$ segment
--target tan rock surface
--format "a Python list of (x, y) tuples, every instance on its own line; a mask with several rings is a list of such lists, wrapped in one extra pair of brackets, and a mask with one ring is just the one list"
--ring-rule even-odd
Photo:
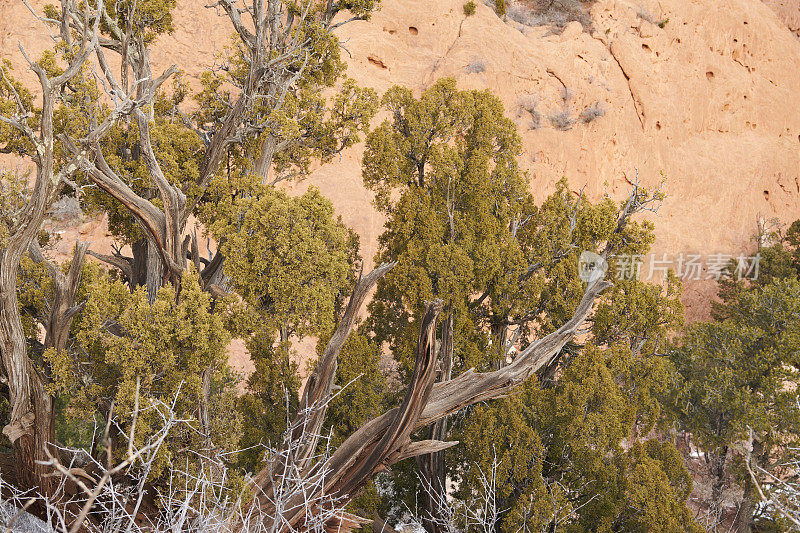
[(780, 20), (784, 22), (794, 34), (800, 37), (800, 1), (796, 0), (763, 0), (764, 3), (774, 10)]

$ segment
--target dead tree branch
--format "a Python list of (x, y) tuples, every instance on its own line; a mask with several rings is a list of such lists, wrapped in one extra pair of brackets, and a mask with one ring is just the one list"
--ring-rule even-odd
[[(572, 318), (551, 334), (535, 341), (521, 351), (513, 363), (492, 372), (479, 373), (471, 369), (455, 378), (434, 384), (436, 375), (435, 322), (442, 306), (441, 301), (429, 304), (423, 316), (418, 343), (414, 372), (403, 401), (399, 406), (366, 423), (342, 443), (324, 464), (325, 476), (324, 494), (347, 498), (357, 493), (372, 476), (402, 459), (442, 450), (450, 444), (435, 440), (411, 443), (411, 434), (475, 403), (504, 397), (557, 357), (566, 344), (576, 336), (591, 313), (598, 296), (612, 284), (599, 278), (588, 284)], [(320, 476), (323, 466), (309, 461), (309, 451), (305, 450), (296, 455), (295, 464), (270, 463), (254, 477), (252, 485), (266, 514), (279, 513), (270, 502), (270, 496), (284, 477), (283, 472), (301, 465), (306, 476)], [(317, 424), (313, 404), (329, 398), (338, 349), (327, 350), (304, 397), (305, 407), (296, 425)], [(613, 253), (618, 245), (617, 240), (635, 213), (656, 208), (661, 194), (651, 195), (636, 185), (631, 195), (624, 203), (619, 213), (615, 231), (602, 253), (605, 258)], [(299, 528), (320, 509), (299, 506), (299, 501), (283, 513), (281, 531)], [(335, 346), (340, 346), (346, 338), (347, 328), (341, 330), (343, 337), (336, 337)], [(347, 312), (358, 299), (353, 297)], [(287, 441), (292, 444), (291, 434), (287, 434)]]

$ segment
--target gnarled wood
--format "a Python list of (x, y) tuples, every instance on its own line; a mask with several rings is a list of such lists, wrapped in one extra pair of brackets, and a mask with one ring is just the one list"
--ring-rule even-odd
[[(556, 331), (528, 346), (512, 364), (494, 372), (480, 373), (470, 370), (451, 380), (434, 384), (424, 407), (412, 430), (417, 430), (473, 404), (503, 397), (530, 377), (557, 353), (577, 332), (591, 311), (596, 297), (611, 284), (604, 281), (598, 281), (588, 286), (573, 318)], [(328, 462), (328, 468), (334, 473), (348, 470), (357, 459), (369, 452), (390, 428), (400, 408), (395, 408), (365, 424), (339, 446)]]
[[(28, 357), (17, 297), (17, 276), (21, 258), (36, 238), (50, 205), (63, 185), (63, 180), (77, 169), (76, 161), (85, 155), (82, 151), (60, 169), (55, 169), (54, 142), (54, 108), (64, 86), (74, 78), (96, 47), (99, 30), (99, 17), (91, 23), (92, 12), (88, 9), (77, 16), (84, 19), (85, 31), (83, 37), (63, 73), (51, 78), (44, 67), (31, 61), (21, 48), (22, 53), (39, 80), (42, 92), (42, 107), (38, 127), (38, 132), (34, 133), (27, 120), (33, 113), (18, 98), (16, 114), (12, 119), (3, 115), (0, 119), (25, 135), (35, 148), (32, 158), (36, 166), (36, 177), (28, 200), (18, 216), (17, 222), (10, 230), (4, 249), (0, 251), (0, 352), (8, 382), (11, 410), (9, 423), (3, 429), (3, 433), (13, 442), (18, 484), (23, 490), (34, 489), (48, 495), (53, 487), (52, 480), (46, 477), (37, 461), (47, 442), (52, 441), (52, 399), (46, 392), (44, 380)], [(69, 39), (67, 35), (60, 35), (62, 40)]]
[[(53, 281), (53, 291), (48, 303), (49, 313), (41, 318), (45, 331), (44, 348), (60, 352), (66, 347), (72, 322), (78, 311), (82, 308), (82, 304), (76, 304), (75, 300), (87, 249), (88, 243), (76, 243), (74, 255), (67, 273), (62, 272), (61, 268), (44, 257), (35, 239), (29, 246), (29, 253), (35, 262), (45, 265)], [(55, 399), (45, 388), (47, 382), (44, 376), (31, 365), (31, 374), (34, 387), (33, 397), (35, 420), (32, 449), (25, 451), (34, 455), (34, 474), (43, 494), (52, 496), (56, 487), (56, 481), (51, 475), (53, 470), (45, 464), (49, 459), (48, 452), (54, 456), (57, 452), (53, 445), (55, 441), (55, 416), (54, 405)]]
[(35, 262), (45, 265), (53, 281), (53, 292), (49, 316), (44, 317), (45, 324), (45, 338), (44, 345), (45, 349), (52, 348), (59, 352), (66, 347), (69, 331), (75, 316), (82, 308), (82, 304), (76, 304), (75, 300), (81, 276), (81, 272), (89, 246), (88, 242), (77, 242), (69, 270), (64, 274), (59, 267), (44, 257), (38, 245), (35, 241), (29, 247), (30, 255)]
[[(440, 523), (442, 523), (439, 502), (445, 501), (446, 495), (446, 473), (443, 449), (435, 450), (428, 454), (417, 453), (417, 463), (421, 478), (426, 490), (422, 496), (422, 518), (423, 526), (428, 533), (439, 533), (441, 529)], [(442, 327), (442, 338), (440, 356), (442, 366), (440, 381), (446, 382), (452, 378), (453, 345), (453, 325), (454, 317), (452, 309)], [(443, 417), (432, 425), (430, 429), (430, 436), (431, 442), (444, 441), (447, 436), (447, 417)]]
[[(377, 281), (392, 269), (396, 263), (389, 263), (381, 265), (365, 276), (359, 279), (352, 293), (342, 318), (331, 338), (328, 342), (318, 363), (306, 383), (300, 406), (300, 411), (285, 441), (295, 444), (299, 439), (304, 440), (292, 450), (293, 466), (301, 470), (307, 467), (316, 449), (322, 425), (335, 378), (339, 355), (356, 321), (358, 313), (365, 299)], [(287, 467), (284, 455), (278, 454), (276, 458), (277, 463), (269, 464), (254, 477), (253, 485), (266, 494), (271, 494), (270, 482), (277, 476), (282, 476)]]
[[(435, 341), (435, 319), (441, 309), (441, 302), (429, 305), (422, 320), (414, 374), (402, 404), (365, 424), (339, 446), (327, 462), (314, 464), (305, 470), (308, 477), (325, 475), (324, 493), (348, 497), (358, 492), (372, 476), (402, 458), (407, 458), (432, 451), (428, 445), (413, 444), (409, 439), (412, 433), (472, 404), (503, 397), (530, 377), (557, 354), (566, 343), (576, 335), (593, 308), (593, 304), (601, 292), (612, 284), (599, 280), (588, 285), (583, 297), (571, 319), (555, 332), (530, 344), (511, 365), (492, 372), (478, 373), (471, 370), (453, 379), (434, 384), (436, 374)], [(283, 521), (300, 529), (308, 513), (313, 513), (314, 509), (305, 509), (299, 497), (283, 503), (284, 509), (291, 509), (283, 514)], [(259, 482), (255, 489), (263, 495), (273, 493), (270, 484), (273, 480), (264, 469), (254, 480)], [(268, 515), (275, 512), (269, 498), (262, 499), (262, 506)]]
[[(316, 513), (323, 496), (348, 499), (356, 494), (373, 475), (401, 459), (442, 450), (448, 444), (436, 439), (414, 443), (409, 439), (413, 433), (473, 404), (504, 397), (554, 359), (569, 341), (577, 335), (592, 311), (595, 301), (611, 284), (601, 278), (588, 283), (571, 319), (554, 332), (533, 342), (520, 352), (513, 363), (491, 372), (478, 373), (471, 369), (455, 378), (435, 384), (435, 319), (441, 309), (441, 302), (429, 305), (423, 317), (418, 345), (415, 369), (405, 397), (401, 405), (366, 423), (342, 443), (327, 460), (310, 465), (307, 453), (299, 454), (297, 463), (283, 455), (282, 472), (288, 472), (297, 464), (304, 465), (300, 478), (316, 481), (316, 492), (299, 494), (281, 502), (280, 511), (271, 498), (274, 493), (273, 483), (282, 479), (270, 464), (254, 478), (251, 486), (267, 516), (281, 515), (275, 522), (282, 524), (280, 531), (302, 528), (303, 522)], [(606, 257), (613, 252), (616, 240), (633, 214), (645, 210), (654, 210), (649, 204), (659, 201), (659, 195), (649, 195), (635, 186), (633, 192), (621, 209), (614, 234), (601, 255)], [(304, 401), (324, 402), (329, 396), (338, 350), (334, 350), (321, 360), (320, 373), (309, 386)], [(301, 417), (298, 425), (309, 427), (309, 421)], [(342, 345), (346, 337), (346, 328), (343, 337), (335, 342)], [(314, 412), (306, 409), (304, 417)]]
[[(326, 481), (323, 492), (346, 496), (360, 490), (373, 475), (401, 459), (413, 456), (417, 453), (428, 453), (432, 446), (439, 449), (439, 443), (412, 444), (410, 440), (411, 434), (418, 426), (418, 421), (431, 393), (436, 376), (436, 339), (435, 332), (436, 320), (443, 306), (440, 299), (429, 304), (422, 318), (414, 370), (410, 384), (401, 405), (390, 412), (391, 416), (379, 439), (375, 439), (357, 455), (351, 456), (345, 468), (332, 468), (328, 462), (317, 464), (309, 469), (308, 477), (324, 476)], [(290, 531), (289, 527), (302, 530), (305, 519), (317, 511), (302, 504), (310, 499), (302, 492), (283, 503), (283, 519), (286, 525), (280, 531)], [(267, 499), (262, 503), (268, 515), (275, 512), (272, 503)], [(271, 487), (262, 487), (267, 490), (271, 491)]]
[(422, 318), (415, 365), (410, 384), (402, 403), (396, 410), (390, 424), (380, 440), (369, 453), (353, 462), (346, 472), (334, 486), (334, 491), (346, 494), (350, 494), (361, 488), (374, 473), (398, 460), (402, 456), (408, 456), (411, 433), (419, 427), (418, 422), (425, 406), (428, 402), (436, 376), (436, 352), (435, 321), (442, 309), (442, 302), (438, 300), (429, 304)]

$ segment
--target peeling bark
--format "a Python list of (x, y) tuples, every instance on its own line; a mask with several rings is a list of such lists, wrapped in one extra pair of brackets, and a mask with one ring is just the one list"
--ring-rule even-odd
[[(332, 390), (338, 365), (338, 356), (355, 324), (358, 312), (368, 294), (377, 281), (394, 267), (395, 262), (381, 265), (367, 275), (359, 279), (354, 289), (342, 318), (333, 335), (327, 344), (313, 372), (307, 380), (300, 404), (300, 411), (286, 440), (290, 442), (306, 439), (294, 455), (294, 464), (301, 470), (307, 468), (315, 451), (327, 408), (327, 402)], [(282, 476), (288, 466), (282, 460), (276, 464), (269, 464), (254, 477), (253, 485), (268, 498), (272, 492), (271, 484), (273, 479)]]
[(52, 348), (59, 352), (66, 347), (68, 336), (74, 317), (82, 308), (82, 304), (76, 304), (77, 289), (80, 283), (82, 269), (89, 244), (80, 242), (75, 243), (75, 251), (68, 271), (65, 275), (59, 267), (48, 260), (41, 253), (38, 245), (35, 241), (29, 246), (29, 251), (34, 261), (46, 266), (53, 281), (53, 292), (49, 316), (45, 318), (45, 338), (44, 345), (45, 349)]
[[(4, 121), (24, 135), (36, 150), (31, 156), (36, 166), (36, 177), (28, 200), (19, 215), (16, 224), (10, 228), (4, 249), (0, 250), (0, 353), (8, 384), (11, 410), (9, 423), (3, 429), (3, 433), (12, 441), (19, 487), (24, 490), (34, 489), (47, 494), (52, 489), (53, 480), (43, 475), (43, 466), (36, 463), (43, 455), (45, 445), (52, 440), (52, 398), (46, 393), (44, 380), (28, 356), (17, 298), (17, 276), (22, 256), (35, 241), (48, 209), (63, 185), (63, 180), (77, 169), (76, 161), (72, 159), (57, 171), (54, 166), (54, 130), (53, 117), (55, 103), (61, 90), (78, 72), (96, 46), (100, 22), (95, 22), (92, 36), (84, 39), (66, 69), (58, 76), (50, 77), (41, 65), (29, 61), (29, 66), (38, 78), (42, 91), (42, 109), (37, 133), (33, 131), (27, 121), (30, 111), (17, 101), (17, 115), (13, 118), (4, 117)], [(51, 341), (56, 342), (56, 337), (51, 336)], [(87, 29), (92, 25), (86, 20)]]
[[(441, 301), (429, 305), (423, 317), (418, 344), (415, 368), (408, 390), (401, 405), (366, 423), (341, 444), (324, 464), (309, 465), (308, 457), (301, 455), (298, 460), (303, 460), (305, 474), (310, 477), (325, 474), (324, 494), (351, 497), (361, 490), (371, 477), (402, 459), (439, 451), (453, 444), (434, 440), (412, 443), (410, 437), (414, 432), (432, 424), (472, 404), (503, 397), (533, 375), (559, 353), (562, 347), (575, 336), (590, 313), (598, 295), (612, 284), (599, 280), (588, 285), (573, 317), (554, 333), (534, 342), (521, 352), (512, 364), (492, 372), (480, 373), (470, 370), (453, 379), (434, 384), (436, 375), (435, 340), (435, 320), (441, 310)], [(274, 465), (268, 465), (252, 479), (252, 488), (267, 515), (274, 514), (274, 505), (270, 498), (273, 493), (272, 484), (280, 479)], [(316, 512), (303, 504), (307, 498), (314, 499), (313, 495), (303, 495), (282, 504), (285, 530), (289, 527), (300, 529), (307, 516)], [(318, 367), (321, 376), (331, 376), (330, 370), (320, 370), (335, 368), (335, 355), (322, 358)], [(317, 377), (314, 381), (309, 380), (310, 390), (318, 391), (313, 397), (326, 398), (319, 383), (330, 383)], [(346, 337), (337, 339), (336, 344), (343, 344)], [(308, 403), (308, 391), (303, 400)]]
[[(554, 360), (565, 346), (578, 334), (601, 293), (613, 284), (601, 279), (588, 283), (572, 317), (554, 332), (533, 342), (520, 352), (512, 363), (490, 372), (479, 373), (471, 369), (455, 378), (436, 383), (435, 323), (443, 305), (439, 300), (428, 305), (422, 318), (414, 372), (401, 405), (364, 424), (340, 445), (327, 460), (312, 464), (310, 452), (316, 447), (319, 429), (331, 391), (339, 350), (346, 340), (363, 297), (372, 285), (394, 265), (382, 265), (357, 284), (343, 319), (308, 382), (293, 429), (286, 437), (280, 460), (269, 464), (253, 477), (250, 487), (266, 516), (281, 515), (276, 520), (277, 531), (302, 530), (304, 523), (317, 514), (324, 497), (350, 499), (359, 492), (371, 477), (403, 459), (439, 452), (453, 444), (435, 439), (413, 442), (410, 435), (470, 405), (504, 397)], [(650, 204), (660, 201), (660, 194), (647, 195), (635, 183), (633, 192), (620, 210), (614, 232), (621, 233), (634, 213), (654, 209)], [(300, 472), (302, 479), (314, 480), (314, 492), (301, 491), (276, 505), (273, 496), (288, 472)], [(348, 515), (327, 528), (334, 531), (353, 522), (365, 524), (370, 521)], [(611, 243), (600, 253), (604, 258), (615, 251)]]
[[(444, 521), (438, 502), (444, 502), (447, 494), (445, 457), (443, 451), (437, 451), (429, 454), (417, 456), (417, 463), (422, 477), (425, 490), (422, 500), (423, 512), (423, 526), (428, 533), (440, 533), (442, 529), (440, 525)], [(449, 381), (452, 377), (453, 345), (453, 314), (451, 310), (442, 328), (441, 359), (442, 364), (440, 381)], [(448, 434), (447, 416), (432, 424), (430, 431), (430, 441), (445, 441)]]

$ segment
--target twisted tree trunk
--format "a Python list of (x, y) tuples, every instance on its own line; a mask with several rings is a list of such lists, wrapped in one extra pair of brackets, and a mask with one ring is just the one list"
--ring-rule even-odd
[[(16, 222), (9, 230), (4, 249), (0, 250), (0, 352), (9, 390), (11, 408), (10, 421), (2, 430), (13, 444), (18, 482), (21, 489), (35, 489), (46, 494), (52, 489), (53, 480), (44, 475), (43, 466), (37, 463), (43, 456), (46, 444), (53, 441), (53, 399), (46, 393), (44, 378), (28, 356), (17, 298), (17, 276), (21, 258), (35, 240), (48, 210), (63, 185), (63, 180), (77, 169), (77, 159), (86, 153), (80, 152), (56, 172), (54, 165), (54, 106), (65, 85), (76, 76), (96, 46), (100, 20), (90, 21), (91, 14), (87, 10), (80, 14), (86, 30), (67, 67), (57, 76), (51, 76), (40, 64), (29, 61), (29, 67), (37, 75), (42, 91), (42, 104), (37, 133), (28, 121), (33, 114), (18, 98), (16, 113), (13, 117), (4, 116), (3, 121), (18, 131), (34, 148), (31, 157), (36, 166), (36, 177), (28, 200), (16, 217)], [(61, 39), (68, 43), (73, 39), (67, 27), (62, 27)], [(109, 127), (113, 118), (103, 123)], [(57, 338), (51, 335), (52, 343)]]
[[(423, 526), (428, 533), (441, 533), (444, 520), (441, 510), (441, 506), (446, 500), (447, 494), (445, 457), (442, 451), (416, 457), (425, 490), (422, 497), (423, 515)], [(452, 377), (453, 347), (453, 314), (452, 309), (442, 328), (442, 342), (440, 351), (442, 364), (440, 381), (449, 381)], [(448, 435), (447, 416), (431, 425), (429, 436), (432, 441), (445, 441)]]
[[(329, 458), (312, 463), (312, 456), (317, 447), (321, 427), (334, 382), (338, 355), (354, 324), (358, 310), (374, 284), (395, 265), (383, 264), (357, 283), (341, 322), (332, 336), (306, 386), (298, 415), (285, 437), (283, 445), (263, 469), (251, 479), (250, 488), (265, 517), (272, 517), (274, 531), (286, 532), (300, 529), (324, 515), (329, 530), (348, 529), (371, 521), (343, 513), (332, 515), (323, 512), (357, 494), (372, 476), (403, 459), (439, 452), (457, 443), (435, 440), (411, 441), (411, 435), (472, 404), (504, 397), (556, 358), (566, 344), (578, 334), (601, 293), (612, 285), (601, 278), (587, 283), (584, 294), (570, 319), (554, 332), (533, 342), (520, 352), (512, 363), (491, 372), (477, 373), (472, 368), (455, 378), (436, 383), (435, 323), (442, 306), (441, 300), (428, 304), (421, 322), (414, 372), (402, 404), (364, 424), (340, 445)], [(614, 234), (621, 234), (633, 214), (650, 208), (651, 203), (660, 201), (660, 195), (649, 195), (634, 184), (634, 190), (620, 210)], [(615, 251), (612, 238), (600, 255), (604, 258)], [(285, 488), (294, 482), (298, 490), (286, 492)]]
[[(55, 456), (55, 423), (54, 398), (46, 389), (47, 379), (26, 355), (25, 356), (30, 387), (31, 404), (33, 417), (31, 431), (26, 431), (24, 426), (14, 448), (18, 483), (22, 489), (36, 489), (45, 496), (52, 496), (56, 489), (56, 480), (51, 475), (53, 469), (43, 464), (49, 460), (48, 451)], [(35, 262), (45, 264), (53, 281), (53, 291), (49, 303), (49, 313), (41, 318), (45, 331), (44, 348), (60, 352), (66, 347), (72, 322), (81, 305), (74, 305), (88, 243), (77, 243), (74, 256), (69, 270), (65, 275), (59, 267), (44, 258), (35, 239), (29, 246), (29, 252)], [(25, 341), (20, 322), (19, 329), (12, 328), (12, 335), (21, 340), (24, 346)], [(6, 287), (6, 279), (1, 279), (0, 287)], [(12, 322), (3, 319), (3, 325), (14, 324), (12, 317)]]
[(66, 348), (70, 330), (74, 317), (82, 308), (83, 304), (76, 304), (77, 289), (80, 283), (82, 269), (89, 243), (76, 242), (73, 258), (66, 274), (61, 271), (60, 267), (47, 260), (42, 254), (37, 243), (33, 242), (29, 248), (29, 253), (35, 262), (46, 266), (53, 281), (53, 292), (49, 305), (50, 313), (42, 318), (45, 331), (44, 349), (52, 348), (59, 352)]
[(12, 441), (17, 482), (22, 490), (38, 488), (40, 478), (36, 465), (37, 440), (47, 442), (47, 431), (35, 431), (37, 427), (37, 419), (46, 420), (49, 416), (46, 412), (48, 407), (47, 402), (36, 402), (37, 391), (43, 389), (27, 356), (26, 343), (17, 300), (17, 276), (22, 247), (15, 243), (10, 243), (0, 257), (0, 348), (2, 355), (5, 376), (8, 382), (11, 411), (11, 420), (3, 429), (3, 433)]
[[(370, 287), (394, 265), (383, 265), (358, 283), (342, 322), (332, 338), (308, 383), (298, 420), (292, 427), (305, 429), (287, 435), (284, 448), (291, 453), (278, 453), (275, 460), (264, 467), (251, 481), (251, 488), (266, 516), (280, 514), (278, 532), (299, 529), (321, 511), (319, 507), (326, 505), (325, 497), (350, 498), (359, 492), (371, 477), (403, 459), (442, 451), (458, 443), (435, 440), (411, 441), (411, 434), (473, 404), (502, 397), (529, 378), (552, 359), (578, 331), (592, 310), (595, 299), (611, 284), (601, 280), (589, 284), (572, 318), (556, 331), (530, 345), (509, 365), (493, 372), (479, 373), (470, 370), (450, 380), (435, 383), (435, 321), (441, 309), (441, 302), (429, 303), (422, 320), (414, 372), (405, 397), (401, 405), (366, 423), (340, 445), (328, 460), (311, 464), (311, 453), (316, 447), (321, 422), (334, 378), (338, 351), (345, 342), (357, 310)], [(300, 472), (303, 480), (314, 481), (315, 492), (301, 491), (280, 502), (280, 510), (276, 508), (277, 487), (284, 486), (289, 472)], [(332, 519), (331, 528), (369, 522), (350, 515)]]

